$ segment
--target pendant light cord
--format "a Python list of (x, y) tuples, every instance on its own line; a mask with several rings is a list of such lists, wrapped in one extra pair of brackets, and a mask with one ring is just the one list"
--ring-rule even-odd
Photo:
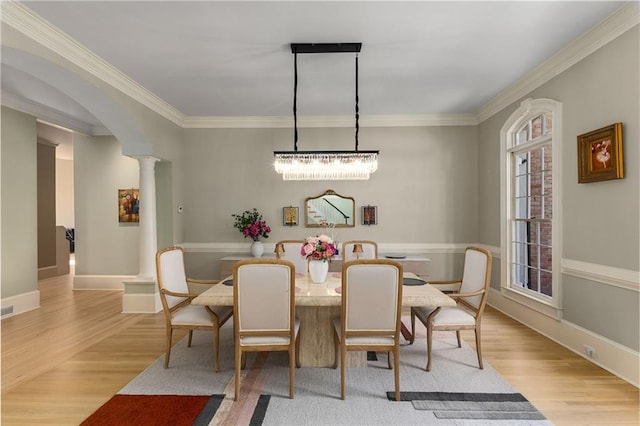
[(359, 104), (358, 89), (358, 55), (356, 55), (355, 60), (355, 117), (355, 151), (358, 151), (358, 144), (359, 122), (359, 107), (358, 102)]
[(297, 123), (297, 87), (298, 83), (297, 60), (297, 51), (294, 54), (294, 94), (293, 105), (294, 127), (294, 151), (297, 151), (298, 134)]

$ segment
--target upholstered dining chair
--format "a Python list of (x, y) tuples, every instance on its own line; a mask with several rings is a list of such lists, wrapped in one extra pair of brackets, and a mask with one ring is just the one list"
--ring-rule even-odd
[[(367, 240), (352, 240), (350, 241), (343, 242), (341, 254), (344, 261), (356, 260), (361, 259), (374, 259), (378, 258), (378, 246), (376, 242)], [(354, 245), (359, 244), (362, 249), (362, 253), (354, 253)]]
[(294, 364), (299, 367), (299, 334), (300, 320), (295, 317), (295, 265), (290, 261), (278, 259), (248, 259), (234, 264), (234, 328), (235, 350), (235, 400), (238, 400), (240, 388), (240, 373), (245, 363), (246, 352), (267, 351), (287, 351), (289, 355), (289, 398), (293, 399), (295, 375)]
[(342, 309), (340, 318), (334, 318), (334, 338), (336, 349), (334, 368), (336, 368), (339, 360), (341, 368), (341, 399), (345, 400), (345, 391), (346, 355), (348, 351), (386, 351), (388, 355), (388, 364), (391, 369), (391, 352), (394, 360), (395, 395), (396, 401), (400, 400), (399, 353), (400, 325), (402, 298), (402, 288), (403, 270), (402, 265), (395, 261), (383, 259), (370, 259), (344, 262), (342, 270)]
[(290, 261), (294, 264), (295, 268), (295, 272), (305, 274), (307, 273), (307, 260), (304, 256), (300, 254), (301, 247), (305, 242), (305, 240), (281, 240), (276, 245), (281, 244), (281, 246), (284, 251), (278, 255), (277, 253), (277, 258)]
[(173, 246), (158, 250), (156, 258), (157, 281), (161, 300), (166, 320), (166, 354), (164, 367), (168, 368), (172, 343), (172, 334), (174, 329), (185, 329), (189, 331), (188, 340), (188, 346), (191, 347), (193, 330), (205, 330), (213, 332), (213, 353), (215, 372), (219, 371), (219, 329), (231, 316), (233, 311), (231, 307), (203, 306), (197, 306), (191, 305), (191, 301), (199, 293), (189, 289), (189, 285), (201, 286), (206, 285), (216, 285), (219, 280), (198, 280), (187, 278), (184, 265), (184, 254), (182, 248)]
[(431, 367), (432, 341), (433, 330), (456, 331), (458, 347), (461, 347), (460, 330), (474, 330), (475, 336), (479, 368), (483, 369), (481, 350), (481, 318), (486, 302), (490, 281), (492, 262), (492, 254), (485, 248), (467, 247), (465, 251), (464, 268), (462, 278), (458, 280), (444, 281), (429, 281), (429, 285), (444, 286), (458, 285), (458, 291), (447, 295), (457, 300), (457, 306), (436, 308), (422, 307), (411, 307), (411, 334), (415, 337), (415, 319), (417, 318), (427, 327), (427, 360), (426, 371), (430, 371)]

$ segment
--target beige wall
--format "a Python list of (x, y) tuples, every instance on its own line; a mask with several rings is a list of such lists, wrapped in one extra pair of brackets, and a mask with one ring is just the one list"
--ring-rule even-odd
[(2, 258), (1, 273), (1, 291), (3, 299), (8, 297), (30, 292), (37, 291), (37, 216), (36, 212), (37, 188), (36, 118), (2, 106), (1, 113), (1, 192), (2, 196), (1, 213), (1, 254)]
[[(342, 228), (336, 231), (339, 241), (360, 238), (368, 238), (384, 243), (464, 243), (477, 241), (477, 138), (475, 126), (452, 126), (448, 127), (367, 128), (360, 130), (360, 150), (380, 149), (379, 169), (366, 181), (286, 182), (273, 170), (273, 151), (292, 149), (292, 129), (259, 129), (187, 130), (184, 148), (186, 160), (184, 198), (185, 233), (184, 242), (238, 243), (247, 241), (233, 226), (232, 214), (257, 207), (273, 230), (268, 240), (299, 239), (318, 232), (315, 228), (282, 226), (282, 206), (298, 206), (302, 220), (304, 198), (318, 195), (329, 189), (354, 198), (357, 210), (355, 228)], [(353, 129), (300, 129), (299, 149), (309, 150), (326, 149), (353, 149)], [(378, 205), (378, 226), (361, 226), (360, 210), (363, 205)]]
[(68, 228), (72, 228), (75, 226), (74, 207), (74, 195), (73, 190), (74, 186), (73, 165), (73, 161), (57, 158), (56, 161), (56, 175), (55, 179), (56, 187), (56, 224)]
[[(524, 98), (550, 98), (563, 103), (562, 159), (554, 159), (554, 167), (562, 167), (562, 182), (553, 182), (562, 190), (562, 258), (586, 263), (595, 268), (618, 268), (623, 270), (638, 271), (640, 259), (640, 216), (639, 212), (640, 176), (638, 172), (640, 99), (639, 34), (637, 26), (632, 29), (494, 116), (479, 125), (479, 180), (480, 184), (479, 233), (481, 244), (500, 245), (500, 128)], [(640, 346), (640, 317), (637, 291), (563, 274), (562, 281), (563, 319), (637, 351)], [(625, 179), (585, 184), (577, 184), (577, 135), (606, 126), (616, 122), (623, 122), (624, 133)], [(493, 287), (499, 289), (499, 280), (492, 280)]]
[[(37, 148), (37, 192), (38, 196), (37, 205), (38, 265), (39, 268), (56, 267), (56, 220), (55, 165), (56, 165), (55, 156), (56, 146), (50, 142), (44, 140), (38, 139)], [(41, 275), (41, 277), (51, 276), (55, 275), (55, 273)]]

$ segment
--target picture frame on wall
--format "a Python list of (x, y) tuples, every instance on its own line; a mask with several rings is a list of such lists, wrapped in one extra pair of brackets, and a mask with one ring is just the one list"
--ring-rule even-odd
[(368, 205), (362, 207), (362, 224), (368, 226), (373, 225), (377, 225), (377, 206), (372, 206)]
[(623, 158), (622, 123), (620, 122), (577, 136), (578, 162), (578, 183), (584, 183), (620, 179), (624, 178)]
[(139, 223), (139, 211), (140, 205), (139, 188), (132, 188), (130, 189), (118, 189), (118, 213), (119, 223)]
[(298, 226), (299, 211), (298, 207), (288, 206), (290, 207), (283, 207), (283, 226)]

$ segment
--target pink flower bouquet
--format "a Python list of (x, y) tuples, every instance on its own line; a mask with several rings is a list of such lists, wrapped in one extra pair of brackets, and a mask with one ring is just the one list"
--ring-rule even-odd
[(302, 245), (300, 253), (308, 259), (313, 260), (330, 261), (337, 252), (337, 250), (330, 237), (323, 234), (318, 236), (311, 236), (306, 238), (306, 242)]

